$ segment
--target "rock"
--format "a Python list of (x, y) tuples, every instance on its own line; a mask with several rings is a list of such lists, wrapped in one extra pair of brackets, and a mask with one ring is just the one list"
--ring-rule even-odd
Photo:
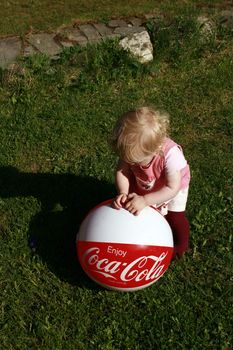
[(127, 25), (126, 21), (125, 21), (121, 19), (117, 20), (118, 19), (109, 21), (108, 26), (112, 28), (122, 27), (126, 27)]
[(49, 56), (56, 57), (60, 52), (61, 54), (62, 49), (59, 45), (58, 46), (54, 40), (55, 35), (54, 34), (42, 33), (40, 34), (31, 34), (27, 39), (28, 42), (33, 46), (40, 52)]
[[(66, 42), (76, 43), (81, 45), (86, 44), (87, 44), (88, 40), (87, 38), (79, 29), (75, 28), (63, 28), (58, 31), (58, 36), (62, 45), (67, 47), (69, 45), (63, 44)], [(70, 46), (72, 46), (71, 44)]]
[(30, 45), (25, 47), (24, 47), (23, 51), (23, 55), (24, 57), (28, 57), (33, 55), (37, 53), (38, 52), (35, 48)]
[(197, 24), (200, 32), (201, 38), (203, 41), (208, 40), (214, 37), (216, 33), (216, 26), (214, 22), (212, 20), (205, 16), (198, 16), (197, 20)]
[(153, 60), (153, 48), (148, 32), (145, 30), (141, 32), (133, 34), (131, 37), (126, 37), (121, 40), (119, 44), (123, 49), (127, 50), (132, 53), (132, 55), (136, 57), (141, 63), (145, 63), (149, 62)]
[(93, 25), (95, 28), (103, 38), (106, 37), (112, 37), (113, 33), (113, 30), (108, 27), (103, 23), (94, 23)]
[(142, 25), (144, 21), (142, 20), (144, 19), (136, 17), (133, 17), (129, 18), (129, 21), (131, 25), (138, 27)]
[(132, 27), (126, 26), (128, 27), (119, 27), (114, 30), (114, 34), (121, 36), (121, 37), (130, 36), (131, 34), (143, 32), (145, 31), (145, 28), (143, 27), (138, 27), (130, 26)]
[(101, 40), (101, 36), (100, 35), (96, 29), (95, 27), (90, 24), (86, 24), (82, 25), (79, 25), (79, 29), (83, 32), (90, 42), (97, 42)]
[(21, 51), (21, 45), (22, 47), (21, 40), (17, 37), (10, 37), (8, 38), (2, 39), (0, 42), (0, 67), (4, 69), (8, 67), (11, 63), (15, 62), (16, 58), (20, 55)]
[(73, 43), (72, 43), (68, 41), (60, 41), (60, 44), (65, 48), (70, 48), (74, 46)]
[(226, 10), (221, 12), (219, 20), (220, 24), (223, 28), (229, 29), (233, 29), (233, 10)]

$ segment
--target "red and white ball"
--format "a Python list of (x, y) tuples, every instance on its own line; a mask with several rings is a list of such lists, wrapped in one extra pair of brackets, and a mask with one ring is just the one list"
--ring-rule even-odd
[(173, 249), (173, 238), (171, 229), (165, 218), (156, 210), (150, 207), (145, 207), (137, 217), (133, 215), (124, 209), (117, 210), (112, 208), (110, 204), (111, 200), (103, 203), (91, 210), (82, 223), (77, 238), (77, 252), (81, 266), (90, 278), (102, 286), (112, 290), (129, 291), (135, 291), (149, 286), (158, 280), (164, 273), (168, 267), (172, 257)]

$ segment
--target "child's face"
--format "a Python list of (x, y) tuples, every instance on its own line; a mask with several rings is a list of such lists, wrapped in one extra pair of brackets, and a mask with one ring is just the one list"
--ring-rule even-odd
[(134, 163), (135, 164), (142, 166), (146, 166), (150, 164), (154, 157), (154, 153), (153, 155), (148, 156), (142, 159), (142, 161)]
[(137, 163), (142, 166), (146, 166), (149, 165), (154, 157), (154, 155), (150, 155), (152, 156), (145, 157), (141, 162)]

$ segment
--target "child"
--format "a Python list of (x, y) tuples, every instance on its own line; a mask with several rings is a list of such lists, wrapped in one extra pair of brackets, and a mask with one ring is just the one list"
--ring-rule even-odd
[(188, 249), (189, 235), (189, 223), (186, 217), (185, 211), (188, 194), (190, 175), (189, 167), (184, 157), (181, 147), (168, 137), (169, 121), (168, 115), (147, 107), (143, 107), (138, 109), (127, 112), (120, 118), (114, 129), (112, 142), (114, 150), (116, 151), (120, 158), (116, 172), (116, 185), (118, 193), (112, 204), (115, 209), (119, 209), (123, 207), (131, 213), (135, 215), (139, 215), (141, 210), (147, 206), (154, 206), (164, 215), (170, 225), (173, 232), (174, 244), (174, 257), (180, 256)]

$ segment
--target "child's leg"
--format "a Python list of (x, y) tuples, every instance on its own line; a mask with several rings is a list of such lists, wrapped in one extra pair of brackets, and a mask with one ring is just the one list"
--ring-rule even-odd
[(188, 250), (190, 230), (189, 223), (188, 219), (186, 218), (185, 211), (182, 212), (168, 211), (168, 213), (165, 217), (167, 220), (173, 232), (174, 246), (173, 259), (177, 256), (181, 257), (183, 253)]
[(168, 214), (165, 216), (172, 229), (174, 241), (174, 248), (173, 259), (177, 256), (181, 256), (188, 248), (189, 242), (189, 237), (190, 231), (188, 218), (187, 220), (185, 211), (188, 195), (188, 187), (179, 191), (177, 195), (168, 203)]

